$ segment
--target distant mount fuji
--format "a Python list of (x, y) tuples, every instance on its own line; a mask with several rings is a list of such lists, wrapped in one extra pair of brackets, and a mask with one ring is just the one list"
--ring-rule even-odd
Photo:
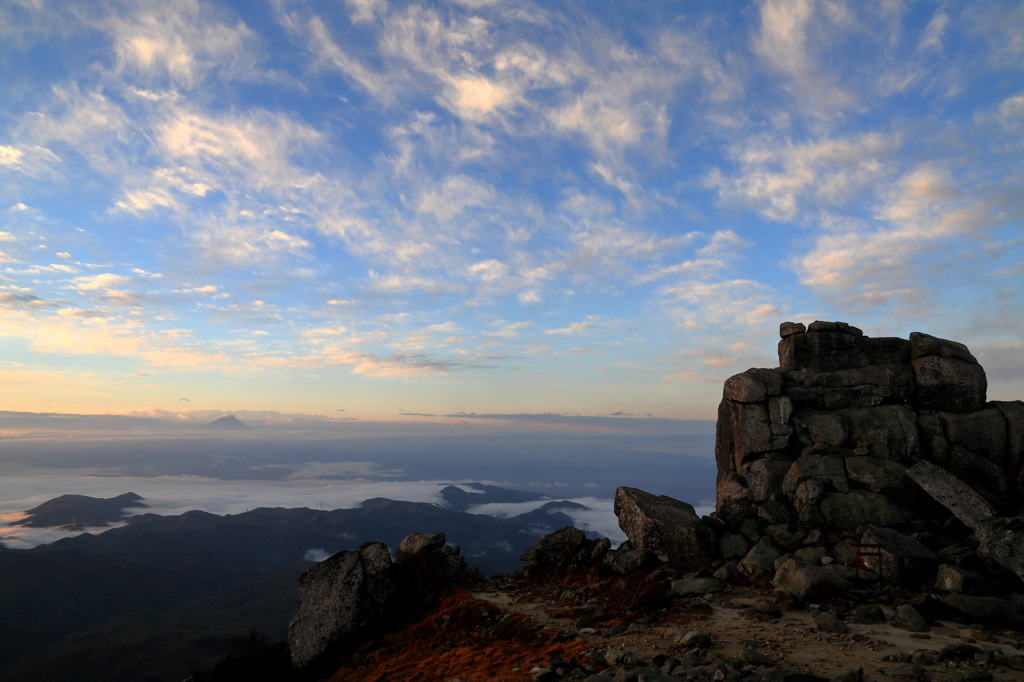
[(221, 431), (242, 431), (249, 430), (252, 428), (232, 415), (225, 415), (202, 427), (205, 429)]

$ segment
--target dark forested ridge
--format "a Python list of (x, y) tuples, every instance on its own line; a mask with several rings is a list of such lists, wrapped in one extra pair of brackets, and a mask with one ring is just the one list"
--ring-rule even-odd
[[(220, 516), (197, 510), (174, 516), (143, 514), (129, 517), (125, 526), (96, 534), (86, 533), (32, 549), (0, 552), (0, 630), (0, 678), (7, 680), (138, 680), (179, 680), (192, 671), (208, 667), (232, 648), (234, 642), (255, 629), (279, 641), (298, 605), (297, 577), (319, 558), (378, 539), (395, 548), (409, 532), (443, 529), (452, 543), (460, 545), (471, 566), (489, 574), (519, 570), (519, 556), (541, 536), (573, 521), (554, 507), (504, 519), (462, 511), (474, 504), (543, 500), (541, 495), (473, 483), (474, 494), (452, 488), (442, 495), (449, 507), (379, 498), (365, 501), (359, 508), (325, 511), (302, 508), (260, 508), (241, 514)], [(30, 511), (61, 526), (67, 509), (84, 510), (92, 498), (61, 496)], [(138, 496), (128, 494), (102, 501), (109, 508), (138, 507)], [(572, 503), (557, 502), (563, 509)]]

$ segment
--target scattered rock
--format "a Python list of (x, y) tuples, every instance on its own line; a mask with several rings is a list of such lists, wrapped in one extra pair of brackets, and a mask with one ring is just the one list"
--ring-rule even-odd
[(725, 588), (724, 584), (717, 579), (709, 578), (687, 578), (673, 581), (672, 580), (671, 587), (672, 593), (678, 596), (685, 596), (702, 595), (710, 593), (721, 593)]
[(864, 604), (853, 609), (848, 619), (852, 622), (864, 624), (875, 624), (885, 622), (886, 618), (884, 612), (880, 606), (876, 604)]
[(760, 571), (775, 570), (775, 563), (782, 555), (781, 551), (777, 548), (768, 536), (763, 536), (739, 562), (738, 569), (741, 574), (752, 575)]
[(818, 629), (825, 632), (836, 633), (843, 633), (848, 632), (848, 628), (843, 620), (833, 612), (829, 611), (817, 611), (813, 617), (814, 621)]
[(912, 632), (928, 632), (929, 626), (927, 621), (911, 604), (903, 604), (894, 609), (891, 622), (893, 626)]

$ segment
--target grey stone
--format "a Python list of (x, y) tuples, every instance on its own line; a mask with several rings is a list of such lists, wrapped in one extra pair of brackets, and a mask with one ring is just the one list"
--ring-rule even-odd
[(842, 415), (829, 412), (804, 414), (799, 421), (800, 427), (804, 429), (811, 442), (818, 447), (827, 448), (837, 448), (842, 446), (847, 439), (847, 428)]
[[(1024, 402), (1019, 401), (994, 401), (990, 404), (999, 409), (1007, 423), (1007, 454), (1005, 466), (1010, 487), (1014, 492), (1018, 500), (1024, 498)], [(1018, 504), (1018, 509), (1022, 506)]]
[(808, 454), (793, 462), (783, 481), (783, 492), (799, 501), (799, 506), (817, 504), (827, 491), (845, 492), (849, 490), (843, 458), (836, 456)]
[(794, 530), (789, 526), (785, 524), (776, 524), (765, 527), (765, 533), (779, 549), (786, 551), (792, 551), (799, 547), (805, 535), (803, 531), (799, 529)]
[(864, 682), (864, 672), (863, 667), (858, 667), (858, 668), (851, 670), (831, 678), (830, 682)]
[(923, 460), (910, 467), (907, 471), (908, 476), (933, 498), (948, 509), (967, 526), (976, 532), (982, 527), (982, 522), (995, 515), (995, 511), (984, 498), (958, 478), (935, 464)]
[(790, 558), (776, 572), (772, 583), (774, 587), (789, 592), (801, 600), (808, 601), (834, 595), (834, 593), (848, 591), (852, 586), (848, 581), (834, 572), (821, 567), (811, 566)]
[(782, 553), (774, 544), (769, 537), (763, 536), (739, 562), (738, 569), (741, 574), (747, 575), (751, 575), (763, 570), (774, 570), (774, 562), (780, 557)]
[(775, 666), (775, 661), (761, 652), (745, 647), (741, 647), (739, 659), (745, 664), (757, 666)]
[(546, 535), (522, 554), (520, 558), (524, 572), (528, 575), (537, 575), (562, 571), (580, 562), (584, 555), (589, 559), (589, 550), (586, 536), (581, 530), (571, 527), (567, 527)]
[(742, 466), (741, 471), (754, 502), (763, 503), (767, 501), (771, 495), (777, 492), (781, 489), (783, 481), (792, 464), (791, 459), (778, 458), (770, 454)]
[(866, 604), (858, 606), (850, 613), (849, 620), (856, 623), (867, 624), (876, 624), (885, 622), (886, 618), (884, 612), (880, 606), (876, 604)]
[(886, 496), (899, 498), (905, 496), (914, 484), (908, 476), (906, 471), (906, 467), (895, 461), (867, 456), (846, 457), (844, 461), (848, 481), (851, 487), (860, 487)]
[(818, 630), (826, 632), (835, 633), (845, 633), (849, 630), (844, 621), (834, 613), (830, 611), (818, 611), (812, 616)]
[(976, 532), (980, 543), (978, 553), (986, 563), (997, 570), (1014, 574), (1019, 580), (1024, 581), (1024, 514), (1015, 518), (995, 517), (984, 520)]
[(863, 331), (860, 329), (845, 322), (837, 321), (814, 321), (809, 326), (807, 331), (812, 333), (821, 332), (845, 333), (857, 337), (863, 337)]
[(778, 373), (767, 369), (752, 368), (744, 372), (733, 376), (726, 380), (724, 387), (724, 397), (730, 400), (743, 403), (756, 403), (764, 401), (770, 397), (779, 395), (782, 385), (782, 378)]
[(780, 324), (780, 337), (784, 338), (793, 334), (799, 333), (803, 333), (806, 331), (806, 327), (803, 323), (789, 322), (788, 321)]
[(723, 472), (720, 468), (716, 484), (716, 513), (720, 518), (733, 521), (738, 521), (745, 518), (754, 513), (756, 509), (751, 491), (747, 485), (744, 477), (735, 471), (727, 471)]
[(721, 555), (725, 559), (732, 559), (739, 558), (745, 555), (749, 549), (749, 545), (743, 535), (736, 533), (725, 533), (719, 540), (719, 547)]
[(857, 407), (871, 407), (886, 404), (903, 404), (913, 400), (915, 393), (915, 378), (912, 368), (908, 365), (892, 363), (893, 364), (873, 365), (830, 372), (810, 373), (803, 378), (802, 387), (816, 396), (815, 405), (819, 408), (830, 410)]
[(656, 557), (645, 550), (639, 549), (619, 549), (619, 550), (608, 552), (603, 559), (603, 563), (616, 574), (623, 575), (628, 575), (649, 566), (656, 561)]
[(803, 562), (814, 565), (820, 564), (822, 559), (826, 556), (827, 553), (824, 547), (818, 546), (798, 548), (794, 553)]
[(844, 419), (847, 426), (847, 443), (855, 447), (858, 454), (862, 452), (868, 456), (900, 462), (908, 466), (920, 459), (920, 447), (916, 412), (903, 405), (884, 405), (876, 407), (848, 409), (837, 412)]
[(987, 398), (987, 378), (983, 368), (978, 364), (959, 359), (932, 355), (915, 358), (912, 362), (917, 387), (916, 402), (921, 409), (960, 413), (970, 412), (983, 408)]
[(397, 588), (392, 575), (392, 563), (388, 548), (381, 541), (363, 544), (359, 550), (338, 552), (300, 576), (299, 585), (301, 606), (289, 625), (288, 641), (293, 666), (302, 670), (334, 647), (342, 646), (347, 639), (369, 633), (383, 626), (389, 618)]
[(866, 566), (883, 577), (905, 587), (916, 587), (932, 581), (936, 576), (939, 564), (936, 556), (917, 540), (889, 528), (876, 527), (868, 530), (861, 540), (862, 544), (878, 545), (881, 557), (862, 557)]
[(719, 593), (725, 590), (725, 586), (719, 580), (711, 578), (684, 578), (671, 582), (671, 592), (678, 596), (685, 596), (702, 595), (710, 593)]
[(813, 372), (835, 371), (873, 365), (906, 362), (909, 357), (909, 344), (906, 340), (893, 338), (867, 338), (860, 330), (845, 323), (816, 321), (810, 324), (805, 333), (788, 335), (779, 342), (779, 355), (780, 367), (785, 370), (805, 370)]
[(1006, 463), (1008, 450), (1007, 445), (1008, 436), (1007, 421), (1003, 411), (995, 407), (991, 407), (964, 414), (941, 413), (937, 415), (942, 423), (945, 437), (950, 444), (958, 445), (971, 452), (1000, 466)]
[(718, 555), (717, 540), (709, 527), (697, 515), (691, 505), (667, 496), (656, 496), (635, 488), (619, 487), (616, 492), (614, 510), (620, 527), (635, 548), (645, 550), (655, 555), (662, 561), (683, 569), (707, 568)]
[(974, 572), (949, 564), (941, 564), (938, 570), (934, 586), (936, 590), (960, 594), (983, 595), (988, 593), (988, 585), (982, 576)]
[(709, 648), (712, 644), (712, 635), (704, 631), (698, 630), (689, 630), (679, 638), (678, 642), (683, 649), (696, 648)]
[(922, 666), (912, 663), (904, 663), (893, 668), (887, 672), (889, 677), (896, 680), (915, 681), (919, 681), (923, 682), (929, 679), (927, 672)]
[(713, 577), (718, 580), (723, 581), (731, 580), (739, 576), (740, 574), (738, 570), (738, 561), (733, 560), (725, 563), (713, 573)]
[(844, 566), (853, 567), (857, 565), (858, 550), (854, 545), (856, 541), (852, 540), (844, 540), (835, 544), (832, 550), (831, 556), (837, 563)]
[(970, 352), (967, 346), (962, 343), (939, 338), (931, 335), (919, 332), (912, 332), (909, 337), (911, 360), (926, 356), (936, 356), (953, 359), (976, 364), (977, 360)]
[(772, 431), (767, 402), (744, 403), (723, 398), (720, 406), (717, 426), (716, 455), (720, 473), (724, 471), (740, 471), (743, 464), (757, 458), (764, 453), (785, 448), (789, 442), (789, 434), (777, 434)]
[(396, 554), (396, 560), (401, 561), (409, 559), (423, 552), (434, 550), (438, 549), (446, 544), (446, 538), (443, 532), (432, 532), (428, 533), (412, 533), (405, 537), (399, 545)]
[(949, 594), (942, 597), (941, 601), (946, 605), (956, 610), (972, 622), (987, 622), (1006, 623), (1016, 625), (1024, 625), (1024, 607), (1006, 600), (995, 597), (966, 595), (960, 594)]
[(909, 520), (907, 515), (900, 506), (884, 495), (866, 490), (854, 490), (847, 493), (830, 493), (820, 501), (820, 511), (825, 523), (830, 527), (849, 531), (853, 531), (863, 524), (871, 524), (883, 526), (896, 526)]
[(891, 623), (895, 627), (913, 632), (926, 632), (930, 629), (927, 621), (911, 604), (904, 604), (896, 607), (893, 612)]

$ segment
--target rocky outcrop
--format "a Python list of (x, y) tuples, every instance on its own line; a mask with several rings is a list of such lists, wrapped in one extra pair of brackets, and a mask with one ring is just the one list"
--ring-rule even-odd
[(998, 515), (1014, 515), (1024, 510), (1024, 473), (1021, 468), (1024, 433), (1024, 402), (986, 403), (986, 373), (965, 345), (916, 332), (908, 339), (867, 337), (857, 328), (841, 322), (815, 322), (808, 326), (790, 322), (780, 326), (779, 368), (749, 370), (726, 380), (719, 410), (716, 447), (718, 469), (717, 514), (728, 522), (756, 516), (763, 523), (789, 523), (852, 531), (864, 524), (898, 527), (914, 521), (944, 521), (949, 512), (936, 505), (907, 469), (924, 460), (965, 484)]
[(447, 546), (443, 532), (409, 534), (399, 545), (397, 561), (393, 563), (387, 546), (380, 542), (366, 542), (358, 550), (338, 552), (303, 574), (299, 580), (301, 606), (289, 625), (288, 641), (293, 667), (305, 670), (326, 654), (343, 650), (379, 632), (397, 620), (415, 611), (424, 598), (459, 580), (467, 566), (457, 547)]
[(961, 541), (971, 534), (978, 551), (962, 550), (985, 561), (991, 571), (1024, 577), (1024, 402), (988, 402), (986, 373), (964, 344), (916, 332), (908, 338), (870, 338), (846, 322), (816, 322), (808, 326), (790, 322), (780, 325), (779, 368), (754, 368), (725, 380), (717, 427), (717, 509), (712, 520), (723, 550), (735, 556), (737, 532), (753, 544), (760, 536), (776, 538), (782, 529), (813, 528), (850, 538), (829, 548), (831, 555), (873, 570), (885, 579), (907, 587), (921, 586), (935, 579), (940, 565), (959, 551), (954, 547), (942, 548), (949, 556), (942, 559), (914, 538), (959, 526)]

